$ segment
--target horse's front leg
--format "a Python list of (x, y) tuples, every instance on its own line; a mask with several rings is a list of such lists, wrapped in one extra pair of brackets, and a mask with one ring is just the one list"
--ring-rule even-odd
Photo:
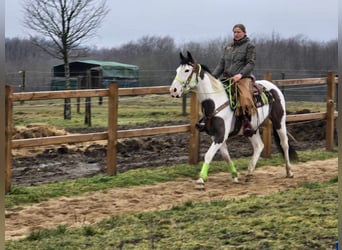
[(219, 150), (222, 145), (222, 143), (218, 143), (212, 142), (212, 143), (205, 155), (204, 160), (200, 174), (200, 178), (197, 181), (197, 183), (204, 184), (204, 182), (207, 178), (210, 165), (210, 163), (218, 150)]
[(233, 179), (234, 184), (235, 183), (238, 183), (238, 174), (234, 165), (233, 161), (232, 161), (227, 148), (227, 144), (225, 143), (223, 143), (220, 149), (220, 152), (223, 158), (228, 164), (229, 171)]

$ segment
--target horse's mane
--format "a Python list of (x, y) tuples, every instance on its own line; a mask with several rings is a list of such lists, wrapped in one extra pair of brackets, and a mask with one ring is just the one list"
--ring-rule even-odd
[[(220, 81), (213, 76), (210, 69), (206, 65), (202, 64), (200, 64), (203, 71), (204, 70), (207, 74), (213, 87), (215, 91), (221, 91), (223, 90), (223, 86)], [(194, 61), (193, 60), (191, 56), (191, 58), (187, 57), (181, 57), (181, 65), (187, 65), (185, 64), (192, 65), (193, 65)]]
[(206, 71), (207, 73), (212, 74), (210, 70), (206, 65), (202, 64), (201, 65), (202, 69)]
[(215, 91), (218, 91), (223, 90), (223, 86), (220, 81), (213, 76), (209, 68), (205, 65), (201, 64), (202, 69), (206, 72)]

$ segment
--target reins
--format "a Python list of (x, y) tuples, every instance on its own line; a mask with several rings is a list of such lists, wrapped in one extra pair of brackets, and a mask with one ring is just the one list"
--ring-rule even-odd
[[(238, 87), (236, 83), (235, 85), (231, 77), (224, 80), (220, 82), (224, 83), (223, 84), (225, 88), (225, 90), (228, 96), (229, 104), (233, 110), (235, 110), (237, 106), (237, 102), (234, 102), (233, 100), (233, 96), (232, 91), (233, 93), (233, 87), (235, 86), (235, 90), (234, 92), (236, 96), (236, 101), (238, 98)], [(228, 82), (228, 84), (224, 84), (227, 82)]]

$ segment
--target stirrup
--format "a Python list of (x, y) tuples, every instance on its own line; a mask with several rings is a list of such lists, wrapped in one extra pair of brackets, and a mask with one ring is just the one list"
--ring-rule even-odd
[(200, 121), (196, 123), (195, 126), (200, 132), (203, 132), (205, 129), (205, 123), (202, 121)]
[(252, 137), (255, 133), (256, 131), (253, 129), (249, 127), (245, 127), (243, 130), (243, 132), (244, 136), (248, 137)]

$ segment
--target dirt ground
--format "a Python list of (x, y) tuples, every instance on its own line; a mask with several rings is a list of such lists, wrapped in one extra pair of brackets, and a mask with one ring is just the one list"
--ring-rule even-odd
[[(70, 144), (59, 146), (53, 146), (41, 148), (32, 148), (17, 150), (13, 150), (12, 185), (37, 185), (45, 183), (58, 182), (64, 180), (92, 176), (105, 171), (106, 163), (106, 148), (105, 141), (80, 144)], [(117, 146), (118, 150), (117, 155), (117, 168), (118, 172), (123, 172), (130, 169), (174, 165), (172, 164), (185, 163), (188, 161), (188, 151), (189, 135), (185, 133), (174, 134), (127, 139), (120, 140)], [(297, 150), (305, 150), (325, 147), (324, 140), (325, 134), (324, 121), (313, 121), (309, 122), (296, 123), (288, 125), (288, 130), (291, 135), (290, 142)], [(58, 130), (53, 127), (42, 124), (36, 124), (27, 127), (16, 129), (14, 139), (59, 135), (69, 133), (90, 133), (92, 130), (76, 130), (70, 131)], [(252, 155), (252, 146), (246, 138), (240, 136), (228, 139), (228, 148), (232, 158), (244, 157)], [(200, 144), (201, 161), (211, 142), (208, 135), (201, 133)], [(150, 124), (149, 127), (160, 126), (163, 124)], [(273, 143), (272, 153), (278, 151)], [(214, 158), (217, 160), (221, 159), (219, 154)], [(93, 129), (95, 131), (103, 131), (105, 130)]]
[[(125, 213), (167, 209), (187, 201), (206, 201), (212, 199), (229, 199), (247, 196), (253, 194), (264, 195), (295, 187), (304, 182), (313, 181), (327, 180), (337, 175), (337, 158), (332, 160), (309, 162), (292, 166), (296, 178), (290, 179), (285, 178), (285, 168), (268, 166), (257, 169), (254, 176), (249, 182), (245, 182), (245, 172), (240, 172), (240, 184), (233, 184), (228, 173), (222, 173), (215, 175), (210, 175), (204, 191), (196, 189), (194, 180), (186, 179), (149, 186), (142, 187), (113, 189), (107, 192), (99, 192), (77, 197), (65, 197), (51, 200), (30, 206), (21, 206), (6, 210), (6, 240), (23, 238), (35, 229), (53, 228), (58, 225), (79, 226), (95, 223), (110, 216)], [(95, 175), (105, 171), (106, 148), (103, 142), (78, 145), (71, 144), (60, 146), (19, 150), (13, 152), (13, 185), (35, 185), (75, 178)], [(188, 135), (184, 134), (175, 134), (122, 140), (118, 145), (118, 172), (123, 172), (134, 168), (164, 166), (187, 162)], [(324, 147), (324, 121), (319, 121), (289, 124), (288, 130), (292, 137), (291, 142), (297, 150), (315, 149)], [(81, 131), (58, 131), (40, 124), (25, 128), (17, 129), (15, 138), (27, 138), (34, 134), (46, 136)], [(243, 137), (229, 139), (228, 146), (232, 157), (251, 156), (252, 148), (247, 139)], [(201, 155), (203, 155), (210, 143), (207, 135), (201, 135)], [(273, 153), (278, 150), (274, 146)], [(220, 159), (220, 155), (215, 158)]]

